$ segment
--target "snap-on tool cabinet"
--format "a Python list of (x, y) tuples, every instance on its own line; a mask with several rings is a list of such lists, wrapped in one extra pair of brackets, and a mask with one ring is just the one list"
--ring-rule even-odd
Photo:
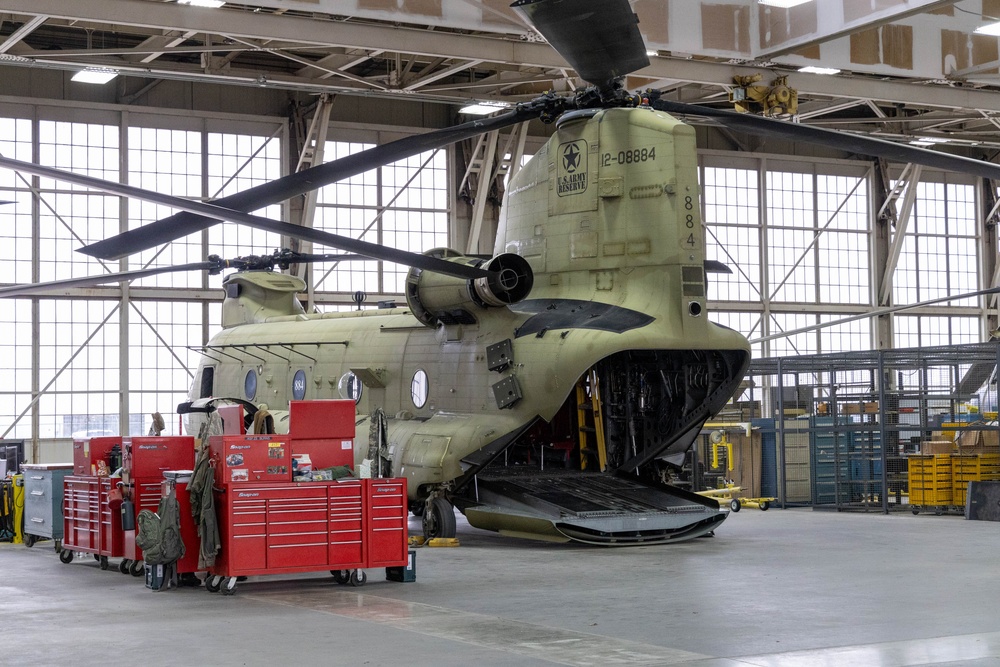
[[(209, 445), (215, 471), (215, 491), (221, 547), (207, 584), (209, 590), (232, 594), (239, 576), (331, 571), (338, 583), (364, 584), (364, 567), (403, 567), (409, 563), (407, 522), (406, 479), (347, 479), (301, 482), (292, 482), (291, 443), (308, 439), (285, 435), (223, 435), (210, 438)], [(316, 448), (304, 447), (295, 454), (309, 454), (314, 463), (317, 458), (328, 463), (338, 456), (315, 455)], [(333, 439), (337, 446), (322, 445), (326, 454), (340, 448), (340, 437)], [(292, 430), (298, 427), (293, 419)]]
[[(142, 510), (157, 511), (162, 494), (165, 471), (193, 470), (195, 457), (194, 440), (193, 436), (135, 436), (123, 438), (123, 477), (126, 495), (130, 497), (134, 505), (135, 517)], [(124, 534), (124, 558), (130, 561), (131, 568), (136, 577), (143, 573), (141, 549), (135, 544), (136, 530), (126, 530)]]

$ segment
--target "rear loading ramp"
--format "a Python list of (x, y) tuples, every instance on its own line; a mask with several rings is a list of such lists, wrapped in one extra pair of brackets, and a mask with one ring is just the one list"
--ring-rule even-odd
[(478, 477), (473, 489), (475, 500), (455, 500), (472, 526), (507, 535), (558, 541), (574, 541), (604, 545), (651, 544), (682, 541), (709, 533), (727, 517), (728, 511), (721, 510), (715, 501), (674, 487), (646, 482), (622, 473), (540, 473)]

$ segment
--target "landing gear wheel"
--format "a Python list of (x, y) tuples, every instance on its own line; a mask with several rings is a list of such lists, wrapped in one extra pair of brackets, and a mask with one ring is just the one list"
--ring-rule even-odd
[(445, 498), (437, 497), (432, 500), (423, 517), (423, 530), (425, 538), (429, 539), (437, 537), (446, 538), (454, 538), (456, 534), (456, 521), (453, 507)]
[(231, 596), (235, 594), (238, 579), (235, 577), (228, 577), (224, 579), (221, 585), (220, 592), (224, 595)]
[(128, 574), (131, 561), (128, 559), (124, 559), (120, 561), (118, 567), (118, 571), (122, 574)]
[(60, 561), (65, 564), (68, 564), (72, 562), (74, 555), (71, 550), (64, 550), (60, 552), (59, 557)]
[(760, 503), (760, 507), (761, 511), (766, 511), (769, 509), (770, 505), (769, 501), (764, 501)]
[(109, 562), (107, 556), (97, 556), (98, 560), (100, 569), (105, 571), (109, 569)]
[(29, 548), (34, 546), (38, 538), (34, 535), (28, 534), (24, 534), (24, 542), (25, 546)]
[(145, 571), (144, 562), (140, 560), (131, 562), (129, 569), (129, 573), (135, 577), (143, 576)]
[(350, 576), (350, 582), (352, 586), (359, 587), (364, 585), (367, 580), (367, 576), (363, 570), (358, 569), (353, 571)]
[(220, 576), (213, 575), (209, 575), (204, 579), (205, 587), (208, 592), (214, 593), (219, 591), (224, 578)]
[(335, 582), (339, 585), (343, 585), (347, 584), (350, 580), (350, 573), (346, 570), (330, 570)]
[(730, 507), (733, 512), (739, 512), (741, 508), (741, 505), (738, 499), (732, 499), (730, 503)]

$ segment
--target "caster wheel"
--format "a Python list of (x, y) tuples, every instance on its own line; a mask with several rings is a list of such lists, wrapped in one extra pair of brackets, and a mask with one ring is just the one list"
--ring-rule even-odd
[(207, 575), (204, 582), (207, 591), (214, 593), (219, 591), (224, 578), (220, 576), (212, 575)]
[(120, 560), (118, 567), (118, 571), (122, 574), (128, 574), (131, 561), (127, 559)]
[(27, 534), (24, 537), (24, 542), (25, 546), (29, 548), (33, 547), (37, 540), (37, 538), (35, 535)]
[(733, 499), (730, 503), (730, 507), (733, 512), (739, 512), (741, 508), (741, 505), (738, 499)]
[(765, 501), (761, 503), (760, 502), (760, 507), (761, 511), (766, 511), (768, 510), (770, 506), (769, 501)]
[(330, 570), (336, 584), (343, 585), (349, 583), (351, 577), (349, 572), (345, 570)]
[(201, 587), (202, 581), (193, 573), (187, 572), (179, 575), (178, 580), (178, 587)]
[(350, 582), (352, 586), (359, 587), (364, 585), (367, 580), (367, 576), (364, 571), (359, 569), (352, 572), (350, 576)]
[(220, 591), (223, 595), (230, 596), (234, 595), (236, 590), (238, 578), (234, 577), (229, 577), (225, 578), (221, 585)]
[(920, 512), (920, 510), (918, 509), (913, 509), (911, 510), (913, 515), (918, 515)]
[(68, 564), (72, 562), (74, 555), (72, 551), (68, 550), (64, 550), (60, 552), (59, 557), (60, 561), (65, 564)]
[(130, 574), (135, 577), (144, 576), (145, 570), (143, 561), (138, 560), (131, 563), (129, 569)]
[(94, 555), (93, 553), (93, 557), (95, 561), (100, 562), (101, 558), (101, 556), (100, 555), (95, 553)]
[(98, 560), (100, 569), (105, 571), (109, 569), (109, 562), (107, 556), (98, 556)]

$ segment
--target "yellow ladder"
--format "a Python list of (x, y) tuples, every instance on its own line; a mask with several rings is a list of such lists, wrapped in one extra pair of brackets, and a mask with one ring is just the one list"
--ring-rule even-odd
[[(578, 412), (578, 433), (580, 449), (580, 462), (581, 470), (586, 470), (588, 463), (588, 456), (591, 451), (588, 444), (588, 433), (594, 433), (596, 450), (600, 471), (605, 471), (607, 466), (605, 438), (598, 376), (596, 370), (591, 369), (588, 375), (581, 377), (576, 386), (576, 393)], [(587, 416), (589, 412), (592, 417), (593, 427), (588, 426)], [(589, 397), (586, 383), (589, 379)]]

